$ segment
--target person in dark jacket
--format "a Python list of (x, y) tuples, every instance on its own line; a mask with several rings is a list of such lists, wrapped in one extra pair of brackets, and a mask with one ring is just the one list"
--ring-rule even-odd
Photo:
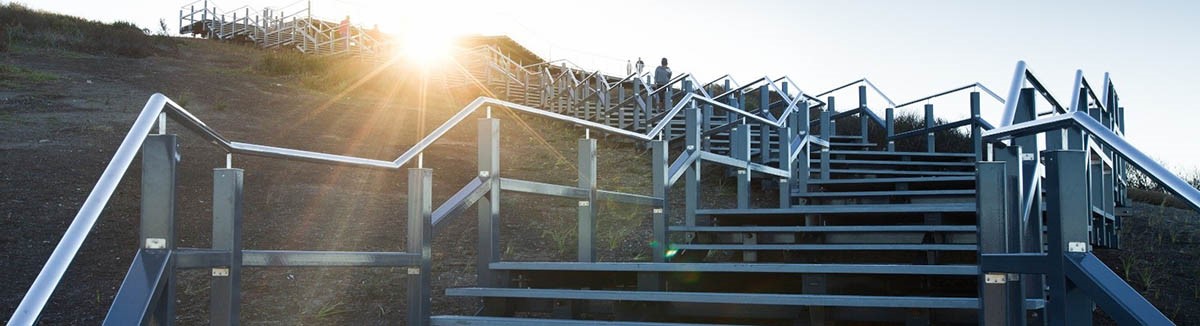
[[(661, 61), (661, 65), (656, 68), (654, 75), (654, 90), (657, 90), (667, 85), (670, 81), (672, 77), (672, 72), (668, 65), (668, 60), (664, 57)], [(664, 110), (668, 110), (665, 106), (666, 100), (666, 94), (665, 91), (658, 94), (657, 99), (658, 107)]]

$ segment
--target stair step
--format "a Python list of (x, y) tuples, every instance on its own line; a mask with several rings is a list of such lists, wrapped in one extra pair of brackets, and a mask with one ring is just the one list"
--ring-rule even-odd
[(894, 196), (898, 197), (903, 196), (971, 196), (975, 195), (975, 190), (971, 189), (949, 189), (945, 190), (909, 190), (887, 191), (851, 191), (839, 192), (835, 191), (821, 192), (806, 192), (795, 190), (791, 193), (793, 197), (819, 198), (828, 198), (832, 197), (836, 198), (847, 197), (890, 197)]
[[(973, 176), (975, 175), (974, 171), (967, 172), (965, 171), (931, 171), (909, 170), (887, 170), (865, 169), (831, 169), (828, 171), (833, 174), (848, 174), (871, 175), (914, 175), (937, 176)], [(812, 169), (813, 174), (822, 171), (819, 169)]]
[(727, 324), (702, 324), (680, 323), (640, 322), (605, 321), (595, 320), (571, 320), (534, 318), (502, 317), (462, 316), (432, 316), (430, 321), (432, 326), (471, 326), (475, 325), (500, 326), (515, 326), (536, 325), (559, 326), (582, 325), (602, 325), (625, 326), (688, 326), (693, 325), (697, 326), (701, 325), (710, 326)]
[[(972, 158), (976, 157), (974, 153), (956, 153), (934, 152), (906, 152), (884, 151), (872, 151), (850, 150), (830, 150), (830, 155), (855, 155), (864, 156), (891, 157), (904, 156), (926, 158), (950, 158), (961, 159)], [(815, 154), (819, 152), (814, 152)]]
[(857, 147), (872, 147), (877, 145), (878, 144), (872, 143), (849, 142), (829, 142), (830, 146)]
[(842, 232), (975, 232), (977, 227), (973, 225), (851, 225), (847, 226), (670, 226), (668, 231), (675, 232), (740, 232), (753, 233), (762, 232), (795, 233)]
[[(972, 297), (934, 297), (900, 296), (830, 295), (814, 294), (731, 293), (697, 292), (589, 290), (483, 288), (453, 288), (445, 290), (447, 296), (460, 296), (506, 298), (547, 299), (665, 302), (728, 304), (761, 305), (848, 307), (905, 308), (957, 309), (979, 309), (979, 299)], [(1040, 300), (1026, 300), (1026, 309), (1038, 309), (1044, 303)]]
[[(872, 165), (885, 165), (908, 166), (927, 166), (950, 167), (956, 167), (973, 168), (976, 164), (973, 162), (940, 162), (918, 161), (881, 160), (858, 160), (836, 159), (829, 160), (830, 165), (837, 164), (849, 164)], [(819, 165), (821, 161), (811, 161), (810, 165)]]
[(772, 251), (776, 250), (787, 251), (972, 251), (977, 250), (977, 246), (970, 244), (891, 244), (886, 244), (681, 244), (673, 245), (674, 249), (689, 250), (724, 250), (735, 251), (739, 250), (756, 251)]
[(709, 272), (732, 273), (794, 273), (861, 274), (915, 275), (954, 275), (969, 276), (978, 274), (978, 268), (974, 265), (914, 265), (892, 264), (794, 264), (772, 263), (660, 263), (638, 262), (607, 262), (593, 263), (571, 262), (498, 262), (489, 264), (490, 269), (516, 271), (522, 270), (529, 271), (537, 270), (544, 271), (584, 271), (607, 272)]
[(900, 183), (925, 183), (948, 182), (971, 182), (975, 181), (975, 176), (942, 176), (940, 177), (913, 177), (891, 178), (859, 178), (833, 179), (821, 180), (817, 179), (809, 180), (809, 184), (814, 185), (856, 184)]
[(856, 140), (860, 141), (864, 138), (860, 135), (831, 135), (829, 140), (852, 140), (850, 141)]
[(976, 211), (976, 203), (937, 203), (935, 204), (870, 204), (848, 205), (809, 205), (786, 208), (714, 209), (702, 209), (696, 210), (696, 214), (714, 216), (724, 215), (745, 216), (789, 216), (805, 214), (850, 214), (873, 213), (963, 213)]

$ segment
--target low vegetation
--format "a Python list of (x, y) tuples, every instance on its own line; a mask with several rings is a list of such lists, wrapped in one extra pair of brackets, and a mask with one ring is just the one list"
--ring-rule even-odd
[(170, 37), (147, 35), (149, 31), (127, 22), (104, 23), (73, 16), (63, 15), (35, 10), (16, 3), (0, 4), (0, 52), (19, 46), (60, 49), (92, 54), (102, 54), (132, 57), (142, 57), (174, 51), (176, 44)]

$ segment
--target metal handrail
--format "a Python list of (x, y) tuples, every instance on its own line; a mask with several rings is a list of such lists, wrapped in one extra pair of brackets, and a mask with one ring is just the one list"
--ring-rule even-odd
[(917, 103), (939, 97), (947, 95), (964, 90), (972, 88), (977, 88), (983, 91), (1001, 104), (1007, 103), (1004, 99), (1000, 97), (978, 81), (974, 83), (959, 87), (911, 101), (895, 106), (895, 108), (900, 108)]
[[(452, 128), (483, 106), (494, 105), (542, 117), (571, 123), (600, 131), (645, 141), (654, 140), (666, 124), (661, 124), (646, 134), (637, 133), (589, 121), (500, 100), (483, 97), (477, 98), (411, 148), (392, 161), (388, 161), (230, 141), (179, 105), (162, 94), (156, 93), (149, 99), (115, 154), (50, 257), (9, 321), (8, 325), (30, 325), (34, 323), (105, 206), (158, 118), (164, 113), (217, 146), (232, 154), (291, 159), (321, 163), (373, 168), (397, 169), (409, 163)], [(678, 105), (676, 113), (683, 107)]]
[(1193, 187), (1185, 180), (1172, 173), (1149, 156), (1139, 150), (1115, 132), (1109, 129), (1086, 113), (1080, 112), (1073, 112), (1065, 114), (1001, 127), (982, 133), (985, 141), (993, 142), (1020, 136), (1033, 134), (1070, 127), (1078, 127), (1109, 148), (1127, 162), (1144, 171), (1153, 180), (1163, 185), (1168, 191), (1187, 202), (1191, 208), (1200, 212), (1200, 191)]
[(1046, 87), (1039, 81), (1024, 61), (1018, 61), (1011, 84), (1001, 121), (1001, 127), (1012, 125), (1015, 119), (1017, 102), (1015, 100), (1018, 96), (1025, 83), (1028, 82), (1053, 106), (1054, 112), (1063, 113), (1068, 113), (1050, 93)]
[(872, 83), (866, 78), (860, 79), (835, 88), (821, 93), (814, 96), (820, 98), (821, 97), (845, 88), (851, 86), (861, 83), (863, 83), (870, 87), (876, 94), (881, 96), (886, 101), (887, 101), (890, 107), (896, 107), (895, 103), (891, 99)]

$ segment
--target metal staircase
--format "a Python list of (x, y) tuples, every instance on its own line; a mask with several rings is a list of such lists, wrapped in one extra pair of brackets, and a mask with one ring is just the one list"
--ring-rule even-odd
[[(410, 168), (408, 249), (394, 253), (332, 252), (279, 252), (242, 249), (237, 237), (241, 188), (238, 169), (219, 169), (222, 199), (213, 249), (175, 248), (172, 236), (149, 233), (105, 323), (112, 324), (171, 322), (170, 280), (176, 268), (212, 268), (214, 280), (213, 323), (237, 323), (238, 284), (229, 280), (243, 267), (306, 266), (393, 266), (409, 274), (409, 324), (464, 325), (861, 324), (1089, 324), (1094, 303), (1120, 323), (1171, 323), (1088, 252), (1095, 246), (1117, 247), (1128, 165), (1138, 167), (1200, 210), (1200, 193), (1123, 141), (1124, 112), (1110, 80), (1094, 90), (1079, 73), (1071, 104), (1060, 105), (1021, 62), (1005, 100), (976, 83), (897, 106), (885, 96), (885, 111), (868, 106), (868, 91), (883, 94), (865, 78), (811, 97), (788, 78), (759, 78), (741, 85), (728, 75), (704, 83), (683, 73), (661, 88), (648, 85), (646, 75), (613, 76), (556, 63), (517, 64), (494, 46), (461, 51), (457, 70), (440, 76), (450, 86), (485, 93), (394, 161), (342, 156), (229, 141), (166, 97), (156, 94), (144, 110), (97, 189), (103, 195), (88, 199), (71, 229), (9, 324), (32, 324), (55, 285), (102, 207), (138, 147), (172, 139), (168, 134), (146, 137), (155, 121), (175, 120), (230, 153), (370, 168), (396, 169), (410, 164), (450, 128), (473, 116), (479, 118), (479, 176), (438, 207), (429, 202), (430, 168)], [(579, 177), (572, 186), (510, 179), (499, 174), (500, 120), (491, 116), (492, 106), (585, 128), (579, 143)], [(575, 261), (515, 262), (499, 259), (500, 199), (505, 191), (576, 199), (579, 238)], [(474, 316), (429, 316), (430, 238), (442, 222), (459, 217), (473, 205), (478, 210), (477, 286), (445, 290), (445, 295), (480, 298), (482, 308)], [(653, 226), (649, 261), (601, 262), (595, 256), (596, 201), (613, 201), (644, 206)], [(590, 132), (650, 148), (653, 194), (629, 194), (596, 188), (596, 140)], [(962, 121), (937, 123), (931, 105), (925, 105), (922, 125), (902, 125), (893, 109), (972, 89), (962, 108), (971, 115)], [(715, 203), (705, 197), (701, 177), (734, 180), (736, 203)], [(1005, 104), (1004, 121), (997, 127), (979, 117), (984, 94)], [(838, 111), (833, 93), (857, 85), (858, 106)], [(939, 135), (966, 128), (965, 146), (948, 151)], [(170, 188), (160, 176), (174, 161), (164, 160), (164, 171), (144, 171), (143, 183)], [(670, 196), (683, 197), (683, 207), (668, 206)], [(1050, 103), (1051, 111), (1037, 111), (1038, 101)], [(164, 211), (156, 224), (174, 218)]]
[(352, 55), (356, 56), (381, 57), (386, 50), (388, 41), (384, 34), (358, 26), (315, 17), (310, 6), (295, 8), (300, 2), (281, 8), (266, 8), (259, 10), (247, 5), (230, 10), (221, 9), (212, 0), (198, 0), (180, 7), (178, 20), (179, 34), (196, 35), (211, 39), (252, 43), (262, 48), (282, 48), (293, 49), (308, 54), (327, 56)]

